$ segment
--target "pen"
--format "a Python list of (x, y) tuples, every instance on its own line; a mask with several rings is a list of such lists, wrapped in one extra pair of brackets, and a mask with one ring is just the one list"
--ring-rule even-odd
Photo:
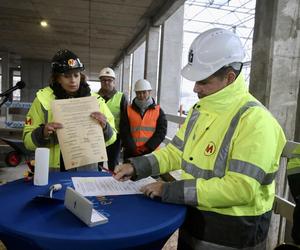
[(101, 169), (106, 171), (112, 174), (113, 176), (117, 174), (113, 171), (109, 169), (102, 166), (101, 165)]

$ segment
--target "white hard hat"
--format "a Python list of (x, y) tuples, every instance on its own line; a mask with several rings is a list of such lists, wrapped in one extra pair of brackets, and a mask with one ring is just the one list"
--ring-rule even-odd
[(152, 88), (150, 82), (144, 79), (139, 79), (141, 80), (136, 81), (134, 88), (134, 91), (141, 91), (152, 90)]
[(182, 76), (192, 81), (199, 81), (205, 79), (210, 76), (224, 66), (234, 62), (242, 62), (245, 56), (245, 53), (241, 42), (238, 36), (237, 36), (231, 31), (219, 28), (214, 28), (204, 32), (197, 36), (190, 46), (188, 58), (188, 64), (183, 68), (181, 72)]
[(99, 74), (99, 78), (103, 76), (106, 76), (111, 77), (115, 79), (116, 78), (114, 70), (108, 67), (106, 67), (102, 69), (101, 70)]

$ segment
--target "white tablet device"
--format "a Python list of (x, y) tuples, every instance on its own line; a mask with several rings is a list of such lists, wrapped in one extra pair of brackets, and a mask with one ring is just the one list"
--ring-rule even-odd
[(67, 187), (65, 194), (65, 198), (64, 203), (65, 207), (69, 210), (86, 224), (91, 227), (94, 226), (108, 222), (108, 218), (103, 215), (94, 209), (93, 208), (93, 203), (70, 187)]

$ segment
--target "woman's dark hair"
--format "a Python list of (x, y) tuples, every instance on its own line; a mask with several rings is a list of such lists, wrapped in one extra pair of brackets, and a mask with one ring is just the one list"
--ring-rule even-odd
[[(50, 79), (49, 83), (50, 87), (54, 85), (54, 84), (59, 82), (57, 80), (58, 78), (60, 76), (62, 75), (59, 73), (52, 73), (50, 77)], [(85, 83), (87, 83), (87, 76), (81, 72), (80, 73), (80, 84)]]
[(58, 82), (57, 80), (58, 78), (61, 74), (57, 73), (52, 73), (50, 80), (50, 84), (49, 84), (53, 91), (53, 92), (57, 99), (66, 99), (72, 97), (72, 98), (90, 96), (91, 94), (91, 89), (90, 89), (88, 84), (86, 75), (80, 72), (80, 85), (78, 91), (73, 95), (72, 96), (66, 92)]

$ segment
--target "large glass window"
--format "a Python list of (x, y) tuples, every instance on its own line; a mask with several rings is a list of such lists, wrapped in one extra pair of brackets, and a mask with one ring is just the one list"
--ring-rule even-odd
[[(183, 67), (187, 62), (189, 46), (195, 38), (202, 32), (208, 29), (217, 27), (222, 28), (229, 29), (236, 33), (241, 39), (246, 52), (246, 56), (244, 60), (244, 65), (243, 72), (248, 83), (249, 81), (251, 63), (252, 43), (252, 39), (254, 27), (255, 8), (256, 2), (255, 0), (188, 0), (185, 2), (184, 21), (183, 51), (182, 62)], [(194, 83), (183, 78), (182, 77), (181, 102), (183, 106), (183, 110), (187, 110), (198, 100), (197, 96), (193, 91)]]
[[(13, 70), (13, 86), (15, 86), (17, 82), (19, 82), (21, 79), (21, 74), (20, 70)], [(14, 91), (13, 92), (13, 101), (20, 101), (21, 99), (21, 91), (22, 90), (18, 89)]]
[(93, 91), (91, 92), (96, 92), (97, 93), (99, 91), (100, 87), (100, 82), (98, 81), (87, 81), (87, 84), (88, 82), (90, 89)]

